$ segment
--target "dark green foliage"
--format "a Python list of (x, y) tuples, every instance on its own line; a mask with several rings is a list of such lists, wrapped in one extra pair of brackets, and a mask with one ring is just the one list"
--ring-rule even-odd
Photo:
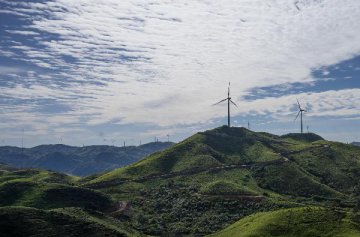
[(223, 228), (229, 223), (233, 222), (244, 216), (260, 211), (270, 210), (279, 208), (280, 205), (271, 202), (263, 201), (253, 198), (238, 199), (219, 197), (207, 197), (198, 194), (195, 188), (171, 184), (161, 186), (142, 193), (142, 197), (133, 201), (132, 204), (135, 214), (133, 218), (132, 224), (135, 229), (150, 235), (166, 236), (167, 234), (178, 235), (178, 236), (191, 234), (204, 235)]
[(107, 236), (127, 236), (125, 232), (120, 232), (115, 230), (91, 221), (52, 211), (47, 211), (31, 208), (19, 208), (21, 207), (13, 208), (8, 207), (6, 208), (0, 208), (0, 232), (1, 236), (11, 237), (26, 236), (57, 236), (61, 237), (66, 236), (70, 237), (85, 236), (96, 236), (100, 237)]
[(318, 182), (311, 177), (310, 177), (295, 165), (293, 164), (285, 164), (283, 165), (273, 165), (254, 169), (254, 175), (259, 185), (265, 189), (269, 189), (281, 194), (296, 196), (310, 197), (315, 196), (334, 197), (340, 194), (326, 186)]

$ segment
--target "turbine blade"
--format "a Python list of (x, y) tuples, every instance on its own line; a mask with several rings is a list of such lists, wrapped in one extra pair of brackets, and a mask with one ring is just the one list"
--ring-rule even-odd
[(230, 83), (229, 81), (228, 92), (228, 98), (230, 95)]
[(228, 98), (224, 99), (212, 105), (213, 106), (223, 102), (227, 100), (227, 99)]
[(299, 111), (294, 121), (296, 121), (301, 111)]
[(231, 99), (230, 101), (231, 103), (237, 107), (238, 107), (235, 102), (234, 103)]
[(301, 109), (300, 103), (299, 102), (297, 98), (296, 98), (299, 109)]

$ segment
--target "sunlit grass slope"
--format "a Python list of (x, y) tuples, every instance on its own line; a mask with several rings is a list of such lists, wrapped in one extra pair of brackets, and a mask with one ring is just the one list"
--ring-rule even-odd
[(356, 237), (360, 236), (360, 217), (348, 212), (336, 211), (330, 209), (315, 207), (304, 207), (300, 208), (285, 209), (271, 212), (259, 213), (248, 216), (233, 224), (221, 231), (211, 235), (211, 237), (294, 237)]
[(46, 209), (62, 207), (84, 207), (102, 210), (110, 207), (112, 203), (111, 199), (105, 194), (88, 189), (75, 186), (77, 178), (72, 176), (44, 170), (32, 169), (17, 169), (6, 166), (0, 166), (0, 206), (25, 206)]

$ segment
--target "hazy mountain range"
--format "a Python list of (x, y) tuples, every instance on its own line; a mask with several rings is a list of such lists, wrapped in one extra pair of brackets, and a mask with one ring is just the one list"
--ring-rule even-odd
[(138, 146), (115, 147), (115, 146), (98, 145), (79, 147), (69, 146), (60, 144), (52, 145), (42, 145), (31, 148), (23, 148), (6, 146), (0, 147), (0, 162), (19, 168), (42, 168), (74, 175), (79, 176), (84, 176), (117, 168), (133, 163), (155, 152), (160, 151), (174, 144), (170, 142), (153, 142)]

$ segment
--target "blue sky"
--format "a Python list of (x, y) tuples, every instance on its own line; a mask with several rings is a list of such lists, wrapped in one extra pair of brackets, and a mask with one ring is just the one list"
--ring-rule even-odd
[(232, 108), (232, 125), (237, 126), (246, 126), (249, 120), (252, 129), (280, 134), (299, 131), (300, 123), (294, 121), (297, 112), (296, 99), (308, 110), (304, 117), (304, 127), (331, 140), (347, 142), (359, 140), (360, 126), (360, 6), (359, 0), (288, 0), (237, 0), (211, 1), (181, 0), (168, 1), (114, 0), (44, 0), (14, 1), (0, 0), (0, 145), (20, 145), (23, 129), (25, 146), (62, 142), (69, 145), (109, 144), (122, 145), (124, 140), (129, 145), (153, 141), (155, 136), (165, 141), (168, 133), (172, 141), (179, 141), (196, 132), (226, 124), (226, 104), (210, 106), (226, 96), (227, 84), (230, 80), (232, 97), (240, 108)]

